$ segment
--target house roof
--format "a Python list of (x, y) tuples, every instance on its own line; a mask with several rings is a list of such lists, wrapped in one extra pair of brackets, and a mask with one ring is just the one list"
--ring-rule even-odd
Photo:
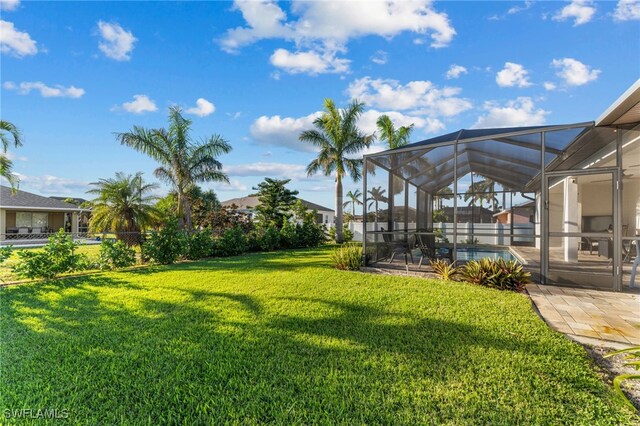
[[(222, 206), (227, 207), (235, 204), (238, 208), (243, 209), (254, 209), (260, 204), (258, 196), (246, 196), (228, 200), (221, 203)], [(302, 199), (300, 199), (305, 206), (310, 210), (325, 211), (333, 211), (333, 209), (328, 208), (312, 202)]]
[(62, 211), (83, 211), (76, 206), (57, 199), (42, 196), (25, 191), (17, 190), (13, 195), (10, 187), (0, 185), (0, 208), (13, 209), (19, 208), (39, 210)]
[(72, 200), (74, 205), (79, 206), (85, 202), (89, 201), (88, 200), (82, 198), (72, 197), (70, 197), (50, 196), (49, 198), (55, 199), (60, 201), (71, 200)]
[(596, 126), (615, 125), (620, 125), (640, 122), (640, 78), (634, 84), (611, 105), (596, 121)]

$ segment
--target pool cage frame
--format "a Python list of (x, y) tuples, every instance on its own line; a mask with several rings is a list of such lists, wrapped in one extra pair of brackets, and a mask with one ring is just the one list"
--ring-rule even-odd
[[(550, 240), (581, 244), (580, 241), (586, 238), (601, 239), (608, 238), (614, 242), (610, 262), (610, 280), (604, 278), (605, 286), (614, 291), (622, 291), (622, 244), (617, 243), (623, 240), (622, 199), (623, 160), (622, 131), (638, 131), (639, 126), (595, 126), (594, 122), (573, 123), (575, 124), (498, 129), (463, 130), (401, 147), (364, 156), (363, 187), (364, 196), (362, 221), (363, 263), (382, 260), (373, 256), (373, 247), (377, 248), (384, 233), (392, 235), (394, 239), (408, 241), (408, 233), (433, 233), (434, 189), (430, 193), (423, 189), (429, 183), (416, 184), (416, 178), (421, 176), (420, 166), (411, 173), (407, 172), (408, 165), (418, 163), (436, 149), (443, 147), (453, 147), (453, 152), (438, 163), (431, 164), (427, 158), (422, 163), (433, 169), (452, 160), (452, 170), (448, 170), (449, 179), (443, 182), (452, 187), (453, 218), (452, 235), (453, 261), (458, 262), (459, 248), (466, 246), (459, 241), (460, 236), (469, 236), (468, 231), (459, 231), (459, 200), (464, 194), (459, 187), (460, 178), (474, 174), (489, 178), (503, 186), (503, 192), (535, 193), (533, 234), (529, 235), (540, 255), (536, 262), (531, 262), (529, 268), (541, 283), (560, 283), (572, 273), (584, 272), (569, 264), (567, 273), (555, 274), (550, 270)], [(549, 190), (565, 181), (595, 174), (610, 176), (612, 185), (612, 223), (607, 235), (565, 225), (560, 229), (550, 228), (549, 203)], [(384, 170), (388, 175), (386, 190), (388, 195), (387, 210), (387, 230), (369, 229), (368, 210), (368, 185), (375, 175), (376, 170)], [(485, 152), (475, 150), (474, 155), (480, 159), (472, 162), (467, 150), (475, 144), (488, 143), (487, 147), (496, 142), (516, 148), (511, 155), (489, 150)], [(396, 229), (396, 207), (394, 201), (394, 179), (402, 179), (404, 195), (402, 229)], [(501, 173), (500, 168), (483, 167), (484, 160), (507, 163), (530, 171), (514, 170)], [(415, 229), (409, 228), (410, 188), (415, 188)], [(614, 149), (614, 165), (607, 166), (597, 158), (605, 149)], [(526, 160), (525, 151), (531, 154), (531, 149), (539, 151), (538, 171), (532, 167), (536, 162)], [(472, 224), (471, 240), (477, 236), (495, 237), (495, 233), (475, 232)], [(519, 188), (508, 188), (510, 180), (523, 182), (526, 177), (527, 183)], [(513, 239), (523, 235), (513, 233), (513, 223), (509, 233), (501, 233), (502, 237)], [(569, 280), (568, 285), (591, 286), (588, 282)], [(557, 138), (564, 133), (568, 136), (562, 142)], [(623, 236), (630, 242), (635, 238)], [(530, 143), (533, 136), (538, 143)], [(554, 138), (553, 143), (548, 139), (550, 135)], [(466, 153), (466, 160), (460, 161)]]

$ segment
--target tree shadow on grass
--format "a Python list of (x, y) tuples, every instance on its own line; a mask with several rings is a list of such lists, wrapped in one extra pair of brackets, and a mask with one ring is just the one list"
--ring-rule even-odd
[[(277, 298), (276, 303), (288, 302), (287, 309), (274, 312), (265, 304), (274, 302), (243, 293), (175, 289), (149, 294), (149, 289), (126, 285), (120, 277), (106, 276), (76, 278), (47, 284), (0, 291), (0, 328), (3, 336), (2, 353), (3, 373), (0, 377), (0, 408), (35, 407), (69, 408), (73, 423), (103, 424), (218, 423), (372, 423), (411, 424), (433, 422), (471, 423), (476, 422), (518, 423), (526, 420), (531, 407), (522, 395), (515, 406), (507, 396), (512, 390), (487, 389), (483, 374), (491, 374), (490, 364), (479, 362), (478, 354), (500, 351), (540, 356), (551, 351), (533, 339), (524, 341), (490, 333), (482, 328), (459, 322), (415, 316), (368, 304), (318, 298)], [(567, 419), (576, 408), (560, 402), (550, 408), (549, 419)], [(570, 387), (575, 378), (569, 374), (553, 380)], [(486, 391), (485, 396), (470, 404), (468, 395)], [(446, 392), (449, 386), (462, 386), (459, 394)], [(574, 392), (597, 393), (598, 389), (578, 389)], [(182, 292), (191, 295), (187, 298), (171, 299)]]

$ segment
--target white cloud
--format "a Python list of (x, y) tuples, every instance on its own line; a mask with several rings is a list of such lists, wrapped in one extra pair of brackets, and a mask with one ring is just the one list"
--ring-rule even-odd
[(556, 74), (560, 77), (565, 80), (566, 84), (570, 86), (578, 86), (586, 84), (597, 79), (601, 71), (597, 69), (593, 69), (589, 66), (573, 58), (562, 58), (560, 59), (554, 59), (551, 64), (552, 67), (559, 69), (559, 70)]
[(239, 118), (242, 114), (240, 111), (238, 111), (234, 113), (227, 113), (225, 114), (231, 118), (231, 119), (235, 120)]
[(233, 165), (224, 165), (224, 171), (230, 176), (240, 176), (244, 177), (251, 176), (256, 176), (260, 177), (269, 176), (288, 177), (286, 178), (302, 177), (306, 177), (306, 166), (299, 164), (292, 164), (272, 162), (257, 162), (253, 163), (249, 163)]
[(230, 183), (222, 182), (212, 184), (214, 191), (224, 192), (241, 191), (245, 191), (249, 188), (245, 184), (240, 181), (236, 179), (230, 179), (229, 182)]
[(100, 35), (102, 39), (99, 43), (99, 49), (109, 58), (119, 61), (128, 61), (131, 57), (130, 55), (137, 40), (130, 31), (126, 31), (118, 23), (107, 23), (99, 20), (98, 25)]
[(291, 52), (282, 48), (276, 49), (270, 58), (271, 64), (286, 71), (291, 74), (304, 73), (315, 75), (325, 73), (342, 73), (349, 70), (350, 61), (346, 59), (336, 57), (336, 52), (328, 51), (323, 52), (311, 51), (303, 51)]
[(84, 194), (88, 187), (88, 183), (83, 181), (50, 175), (35, 176), (25, 175), (18, 173), (14, 173), (20, 180), (20, 189), (30, 191), (44, 195), (69, 195), (78, 196)]
[(204, 117), (209, 115), (215, 112), (215, 105), (203, 98), (196, 99), (196, 106), (191, 108), (186, 109), (185, 113), (196, 115), (200, 117)]
[(9, 160), (14, 161), (20, 161), (24, 162), (28, 161), (28, 158), (26, 156), (18, 155), (11, 151), (8, 151), (4, 154)]
[(271, 62), (286, 69), (290, 72), (308, 72), (317, 74), (323, 72), (347, 72), (349, 61), (344, 58), (336, 58), (337, 54), (346, 52), (346, 45), (350, 39), (374, 35), (390, 38), (407, 31), (431, 37), (431, 47), (438, 48), (447, 46), (455, 36), (456, 32), (445, 13), (438, 12), (433, 8), (432, 0), (371, 0), (366, 3), (366, 13), (363, 13), (363, 3), (354, 1), (337, 3), (321, 1), (313, 2), (294, 0), (290, 7), (292, 19), (273, 1), (267, 0), (256, 1), (246, 0), (235, 0), (234, 9), (242, 13), (246, 25), (228, 30), (219, 42), (222, 49), (230, 53), (236, 53), (243, 47), (263, 39), (281, 39), (295, 43), (296, 53), (283, 49), (276, 50), (271, 58)]
[(400, 84), (397, 80), (373, 79), (365, 77), (354, 81), (347, 87), (347, 92), (352, 99), (357, 99), (363, 102), (368, 106), (389, 110), (396, 110), (400, 111), (413, 110), (418, 115), (428, 115), (450, 117), (472, 108), (472, 103), (466, 99), (457, 96), (462, 90), (457, 87), (438, 87), (430, 81), (412, 81), (404, 85)]
[(147, 96), (138, 94), (133, 96), (134, 100), (130, 102), (126, 102), (122, 104), (122, 107), (125, 111), (136, 114), (141, 114), (147, 112), (153, 112), (158, 109), (154, 101)]
[(617, 4), (613, 14), (614, 20), (619, 21), (640, 20), (640, 0), (619, 0)]
[(560, 10), (554, 15), (552, 19), (558, 21), (564, 21), (568, 19), (574, 19), (574, 26), (578, 26), (590, 22), (595, 14), (596, 10), (594, 3), (590, 0), (573, 0), (571, 3)]
[(261, 116), (251, 125), (250, 130), (251, 135), (256, 143), (260, 144), (281, 146), (298, 151), (307, 152), (316, 152), (315, 147), (308, 143), (299, 141), (298, 138), (302, 131), (314, 128), (313, 121), (322, 114), (319, 112), (315, 112), (307, 116), (298, 118), (284, 117), (277, 115), (269, 117), (267, 116)]
[(426, 133), (434, 133), (443, 130), (445, 126), (440, 120), (428, 117), (422, 117), (415, 115), (406, 115), (396, 111), (378, 111), (374, 109), (371, 109), (366, 111), (362, 114), (358, 123), (358, 127), (365, 133), (370, 134), (376, 132), (377, 130), (376, 122), (381, 115), (388, 115), (395, 127), (414, 125), (416, 129), (422, 129)]
[(535, 1), (529, 0), (525, 0), (523, 6), (519, 6), (519, 5), (511, 7), (507, 12), (508, 15), (516, 14), (529, 9), (533, 6), (534, 2)]
[(510, 62), (506, 62), (504, 68), (496, 74), (496, 83), (501, 87), (526, 87), (531, 86), (528, 75), (528, 71), (520, 64)]
[(0, 20), (0, 52), (18, 57), (22, 57), (30, 55), (35, 55), (38, 51), (36, 43), (27, 32), (18, 31), (15, 27), (13, 23), (4, 20)]
[(420, 34), (430, 34), (432, 41), (432, 47), (443, 47), (450, 43), (456, 33), (446, 14), (435, 11), (430, 0), (403, 1), (399, 0), (371, 0), (366, 3), (366, 13), (361, 2), (309, 2), (296, 0), (291, 3), (291, 12), (299, 18), (289, 21), (285, 13), (274, 1), (264, 1), (236, 0), (234, 4), (235, 9), (240, 10), (248, 26), (228, 30), (221, 42), (222, 48), (228, 51), (236, 51), (243, 46), (268, 38), (281, 38), (294, 41), (298, 44), (321, 42), (328, 44), (344, 44), (351, 38), (373, 35), (392, 37), (404, 31), (409, 31)]
[(462, 74), (468, 74), (468, 71), (466, 67), (460, 65), (454, 64), (452, 64), (446, 74), (446, 78), (449, 79), (455, 79), (459, 78)]
[(383, 50), (379, 50), (371, 57), (371, 61), (377, 64), (382, 65), (386, 64), (388, 61), (388, 53)]
[(85, 90), (74, 86), (65, 87), (61, 85), (48, 86), (42, 82), (23, 82), (16, 84), (10, 81), (3, 83), (3, 85), (6, 90), (17, 90), (19, 94), (24, 95), (28, 94), (33, 90), (39, 91), (42, 97), (57, 97), (80, 98), (85, 94)]
[(0, 0), (0, 10), (8, 11), (12, 11), (17, 9), (18, 8), (20, 4), (20, 0)]
[(544, 82), (543, 85), (545, 89), (545, 90), (552, 91), (556, 89), (557, 87), (555, 83), (546, 81), (548, 82)]
[(484, 102), (483, 108), (487, 113), (479, 117), (473, 127), (474, 128), (514, 127), (540, 125), (545, 123), (545, 117), (550, 113), (541, 108), (536, 108), (532, 99), (528, 97), (518, 97), (517, 99), (508, 101), (503, 105), (493, 101)]

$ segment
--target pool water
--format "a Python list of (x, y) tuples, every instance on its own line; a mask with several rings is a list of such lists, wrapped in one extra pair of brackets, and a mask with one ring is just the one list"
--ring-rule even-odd
[(507, 261), (514, 260), (519, 260), (511, 251), (503, 249), (493, 249), (471, 248), (460, 248), (456, 250), (457, 254), (457, 260), (461, 261), (478, 260), (482, 258), (489, 258), (493, 259), (502, 258)]

